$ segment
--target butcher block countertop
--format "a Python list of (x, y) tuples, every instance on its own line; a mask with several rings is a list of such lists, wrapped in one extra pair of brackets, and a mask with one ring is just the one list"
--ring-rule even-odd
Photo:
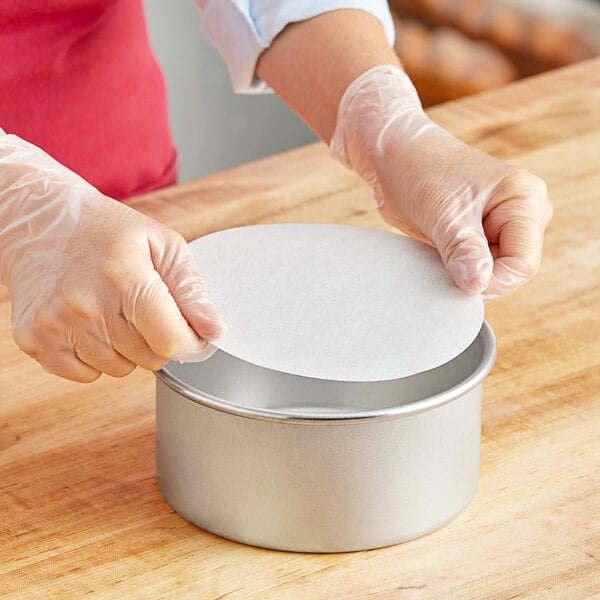
[[(155, 479), (154, 375), (139, 369), (122, 380), (105, 377), (90, 385), (73, 384), (48, 374), (18, 350), (11, 338), (7, 292), (0, 291), (0, 598), (69, 598), (311, 599), (583, 599), (600, 598), (600, 58), (479, 96), (433, 108), (430, 115), (460, 138), (500, 158), (529, 169), (547, 181), (556, 212), (547, 232), (544, 260), (538, 278), (520, 291), (486, 304), (486, 317), (498, 337), (498, 359), (484, 386), (480, 485), (475, 499), (462, 514), (445, 527), (422, 538), (388, 548), (344, 554), (317, 555), (278, 552), (244, 546), (204, 532), (174, 513), (160, 496)], [(189, 240), (219, 229), (255, 223), (292, 222), (329, 222), (384, 228), (366, 188), (357, 177), (329, 159), (325, 145), (316, 144), (131, 200), (132, 206), (180, 231)]]

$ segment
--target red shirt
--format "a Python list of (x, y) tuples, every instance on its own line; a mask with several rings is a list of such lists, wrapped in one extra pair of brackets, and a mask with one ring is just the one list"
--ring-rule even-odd
[(176, 182), (177, 158), (169, 129), (165, 86), (160, 69), (150, 47), (141, 0), (1, 0), (0, 5), (0, 127), (37, 145), (109, 196), (120, 199)]

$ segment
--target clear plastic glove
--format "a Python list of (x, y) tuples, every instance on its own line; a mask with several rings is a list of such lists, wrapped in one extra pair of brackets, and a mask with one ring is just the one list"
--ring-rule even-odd
[(125, 376), (138, 365), (154, 371), (168, 360), (203, 360), (215, 351), (208, 341), (224, 333), (224, 326), (198, 272), (186, 243), (179, 234), (126, 206), (104, 196), (89, 184), (36, 147), (12, 135), (5, 135), (0, 131), (0, 282), (8, 286), (12, 307), (13, 337), (22, 350), (39, 361), (47, 371), (80, 382), (93, 381), (103, 372), (113, 376)]
[(363, 73), (347, 89), (340, 103), (335, 132), (329, 145), (332, 156), (357, 173), (371, 186), (381, 214), (386, 221), (411, 236), (436, 246), (455, 283), (467, 292), (480, 292), (488, 299), (505, 294), (524, 284), (536, 274), (540, 263), (544, 230), (553, 213), (544, 181), (528, 172), (495, 159), (459, 141), (425, 115), (417, 94), (407, 75), (395, 66), (382, 65)]

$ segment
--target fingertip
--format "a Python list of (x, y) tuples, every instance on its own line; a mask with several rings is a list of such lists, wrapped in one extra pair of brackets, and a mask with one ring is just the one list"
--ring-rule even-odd
[(200, 336), (205, 339), (209, 341), (215, 341), (222, 338), (226, 335), (227, 331), (227, 325), (222, 321), (215, 322), (204, 320), (202, 324), (195, 329)]
[(454, 281), (459, 288), (470, 294), (481, 293), (488, 288), (493, 272), (493, 261), (491, 256), (482, 256), (480, 257), (454, 258), (447, 265)]
[(487, 237), (477, 216), (470, 214), (465, 217), (464, 222), (459, 223), (457, 218), (452, 227), (440, 228), (433, 240), (455, 284), (462, 290), (470, 294), (482, 293), (488, 286), (492, 276), (494, 265), (494, 261)]
[(173, 356), (172, 360), (180, 363), (193, 362), (202, 362), (212, 356), (217, 352), (218, 348), (214, 346), (205, 340), (200, 340), (197, 344), (184, 348), (179, 351)]
[(58, 365), (47, 365), (42, 364), (44, 371), (55, 376), (75, 382), (84, 384), (93, 383), (101, 377), (102, 372), (82, 363), (77, 364), (74, 360), (67, 363)]
[(537, 272), (537, 266), (529, 262), (525, 261), (513, 256), (514, 257), (501, 257), (496, 260), (494, 267), (493, 275), (487, 288), (484, 293), (486, 299), (493, 299), (507, 294), (521, 287), (527, 283), (534, 277)]
[(224, 336), (227, 331), (227, 326), (213, 302), (205, 297), (195, 302), (193, 306), (188, 305), (186, 308), (186, 316), (190, 324), (196, 333), (202, 338), (209, 340), (216, 340)]

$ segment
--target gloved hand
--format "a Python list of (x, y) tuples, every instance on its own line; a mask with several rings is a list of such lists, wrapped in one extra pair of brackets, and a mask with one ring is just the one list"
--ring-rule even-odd
[(536, 274), (540, 262), (544, 229), (552, 216), (552, 207), (543, 181), (530, 173), (493, 158), (459, 141), (425, 115), (415, 89), (406, 74), (393, 65), (380, 65), (362, 74), (346, 90), (339, 106), (336, 127), (330, 146), (332, 156), (356, 172), (371, 186), (381, 214), (386, 221), (411, 236), (436, 246), (455, 283), (467, 292), (480, 292), (488, 299), (507, 293), (524, 284)]
[(36, 147), (12, 135), (5, 135), (0, 129), (0, 282), (8, 286), (12, 305), (13, 336), (20, 348), (39, 361), (46, 370), (66, 378), (82, 382), (94, 381), (102, 372), (123, 377), (138, 365), (155, 371), (171, 358), (182, 361), (206, 359), (214, 350), (207, 341), (219, 337), (224, 331), (224, 326), (198, 273), (187, 245), (179, 234), (126, 206), (104, 196), (89, 184)]

